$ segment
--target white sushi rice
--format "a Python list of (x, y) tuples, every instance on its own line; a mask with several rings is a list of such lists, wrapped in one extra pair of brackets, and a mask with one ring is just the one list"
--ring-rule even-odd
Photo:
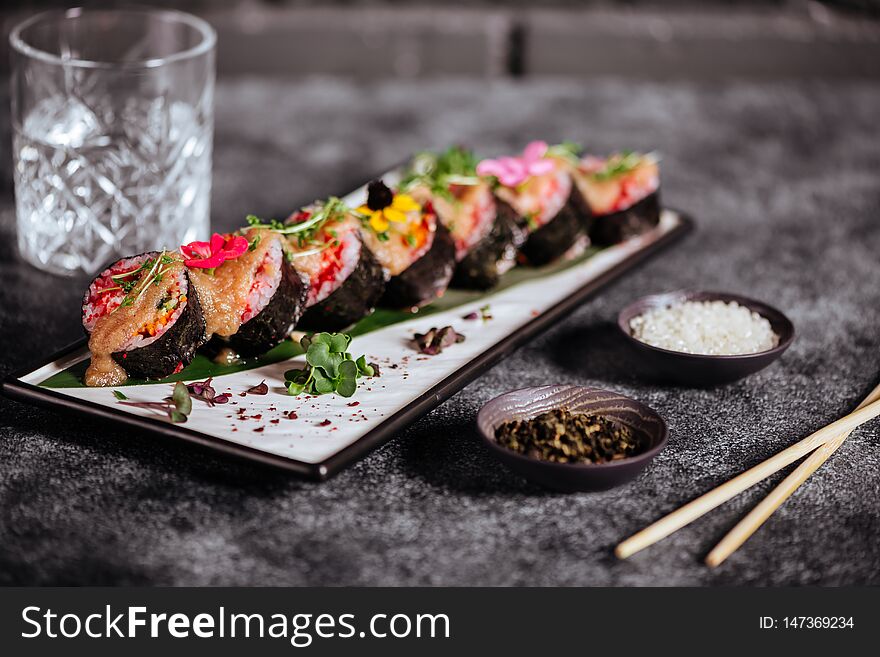
[(737, 303), (717, 301), (688, 301), (649, 311), (632, 319), (629, 324), (633, 337), (652, 346), (679, 352), (707, 355), (736, 355), (756, 353), (771, 349), (778, 344), (778, 336), (774, 333), (768, 320), (757, 313)]
[(241, 322), (244, 323), (250, 320), (265, 308), (277, 290), (281, 282), (283, 253), (281, 242), (274, 239), (272, 243), (267, 249), (263, 261), (259, 269), (248, 294), (246, 308), (241, 318)]

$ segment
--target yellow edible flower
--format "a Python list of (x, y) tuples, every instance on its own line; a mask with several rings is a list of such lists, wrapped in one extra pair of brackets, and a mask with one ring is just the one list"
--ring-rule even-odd
[(394, 196), (391, 205), (378, 210), (372, 210), (365, 204), (357, 208), (358, 213), (368, 217), (371, 228), (378, 233), (382, 233), (388, 230), (391, 222), (396, 223), (407, 223), (407, 218), (406, 213), (421, 210), (421, 206), (409, 194), (399, 194)]

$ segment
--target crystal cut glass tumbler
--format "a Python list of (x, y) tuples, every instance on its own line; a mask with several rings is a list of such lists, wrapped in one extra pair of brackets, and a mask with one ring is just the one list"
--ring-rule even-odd
[(18, 243), (23, 258), (39, 268), (59, 274), (94, 273), (116, 258), (158, 248), (172, 248), (208, 236), (212, 152), (215, 32), (205, 21), (178, 11), (141, 9), (99, 10), (74, 9), (42, 13), (19, 24), (11, 33), (13, 146)]

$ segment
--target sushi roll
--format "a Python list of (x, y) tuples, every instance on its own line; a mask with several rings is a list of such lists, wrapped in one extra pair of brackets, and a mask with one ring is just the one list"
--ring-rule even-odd
[(300, 210), (292, 215), (285, 223), (293, 227), (309, 224), (307, 229), (286, 236), (288, 252), (295, 268), (309, 280), (309, 288), (305, 312), (298, 326), (303, 329), (336, 332), (350, 326), (371, 313), (383, 295), (389, 274), (365, 243), (361, 231), (361, 222), (341, 200), (332, 197), (327, 202)]
[(589, 210), (564, 163), (543, 141), (529, 143), (521, 156), (482, 160), (476, 168), (479, 175), (489, 177), (496, 182), (495, 194), (514, 209), (528, 232), (528, 236), (521, 248), (523, 259), (530, 265), (543, 265), (585, 245), (590, 218)]
[(527, 236), (527, 232), (520, 222), (517, 214), (509, 204), (494, 197), (494, 218), (489, 233), (472, 247), (456, 266), (452, 282), (453, 287), (478, 290), (487, 290), (496, 286), (502, 275), (516, 264), (516, 257)]
[(381, 180), (369, 183), (367, 202), (355, 210), (365, 224), (362, 234), (368, 247), (391, 276), (381, 301), (388, 307), (415, 310), (443, 295), (451, 280), (455, 265), (455, 243), (450, 233), (429, 208), (425, 208), (408, 194), (392, 192)]
[(196, 351), (206, 340), (206, 322), (197, 292), (179, 253), (150, 252), (116, 261), (99, 274), (90, 284), (82, 303), (82, 324), (89, 338), (91, 361), (85, 376), (85, 385), (92, 386), (122, 385), (130, 377), (141, 379), (160, 379), (179, 371), (190, 363)]
[(259, 225), (250, 228), (242, 235), (214, 236), (210, 244), (199, 242), (182, 248), (189, 257), (185, 262), (203, 305), (208, 335), (214, 335), (214, 342), (244, 357), (259, 355), (287, 338), (304, 312), (308, 291), (308, 283), (294, 268), (285, 255), (283, 237), (268, 226)]
[(439, 220), (450, 232), (455, 244), (456, 265), (452, 281), (452, 286), (470, 289), (486, 290), (496, 285), (501, 275), (515, 264), (517, 250), (523, 242), (527, 233), (517, 220), (516, 214), (508, 204), (496, 198), (488, 181), (476, 175), (477, 160), (473, 153), (460, 147), (453, 147), (442, 153), (421, 153), (413, 161), (408, 172), (404, 175), (401, 187), (427, 208), (435, 212)]
[(591, 241), (600, 246), (610, 246), (647, 231), (659, 224), (660, 212), (658, 159), (652, 154), (642, 154), (631, 152), (622, 152), (603, 159), (589, 156), (581, 159), (573, 173), (577, 187), (586, 201), (594, 218), (590, 234)]

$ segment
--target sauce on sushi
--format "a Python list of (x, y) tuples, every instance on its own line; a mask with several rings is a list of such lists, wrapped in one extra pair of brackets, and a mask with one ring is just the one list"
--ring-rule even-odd
[(249, 299), (261, 281), (273, 280), (280, 277), (280, 270), (276, 271), (276, 265), (270, 255), (273, 245), (282, 243), (280, 236), (271, 232), (252, 229), (244, 235), (255, 247), (233, 260), (228, 260), (214, 270), (191, 269), (190, 274), (192, 282), (198, 292), (206, 322), (206, 331), (208, 335), (216, 334), (225, 337), (233, 336), (245, 321), (249, 319)]
[[(172, 296), (185, 267), (179, 257), (164, 254), (156, 259), (153, 266), (143, 270), (123, 301), (111, 311), (97, 319), (89, 337), (89, 349), (91, 353), (91, 361), (84, 378), (87, 386), (103, 386), (122, 385), (127, 379), (126, 371), (113, 359), (112, 354), (120, 351), (141, 333), (146, 339), (156, 333), (157, 323), (163, 323), (168, 315), (160, 315), (157, 319), (157, 309), (162, 307), (164, 300)], [(186, 296), (178, 297), (177, 303), (182, 305), (186, 300)]]

